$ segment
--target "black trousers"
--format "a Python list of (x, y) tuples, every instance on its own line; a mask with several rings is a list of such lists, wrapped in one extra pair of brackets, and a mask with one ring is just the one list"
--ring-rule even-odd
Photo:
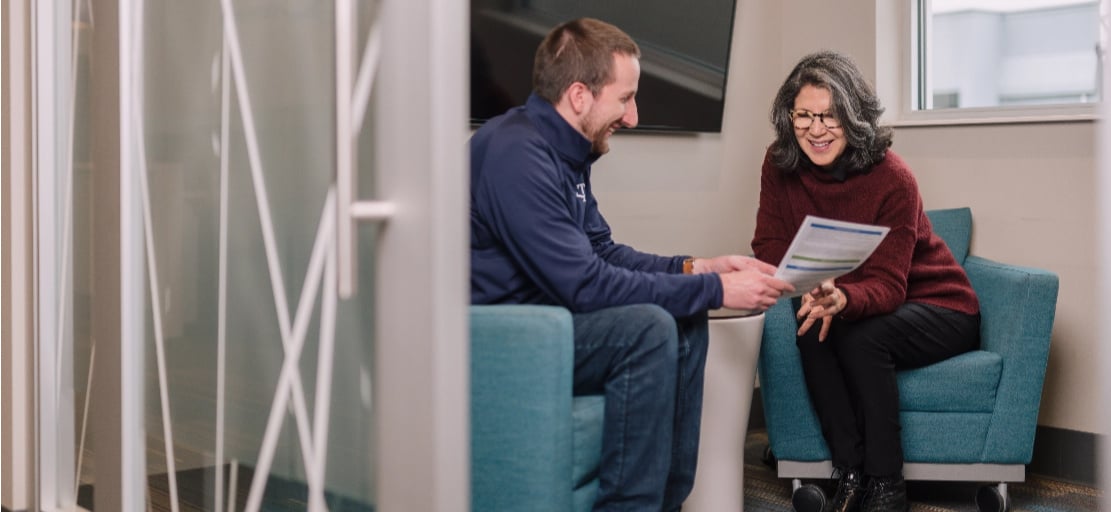
[(873, 476), (893, 476), (901, 473), (903, 458), (896, 371), (929, 365), (979, 347), (980, 315), (969, 315), (935, 306), (917, 303), (905, 303), (893, 313), (854, 321), (834, 319), (825, 342), (818, 342), (819, 322), (797, 339), (807, 386), (835, 467), (862, 469), (865, 474)]

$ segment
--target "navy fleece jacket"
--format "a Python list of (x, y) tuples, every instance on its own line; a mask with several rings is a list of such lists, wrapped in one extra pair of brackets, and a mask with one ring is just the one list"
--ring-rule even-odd
[(612, 241), (610, 228), (600, 213), (590, 185), (591, 164), (600, 156), (591, 153), (591, 143), (561, 117), (551, 104), (534, 94), (525, 104), (486, 122), (470, 140), (471, 164), (471, 299), (473, 304), (549, 304), (565, 306), (574, 312), (588, 312), (608, 307), (642, 303), (657, 304), (679, 318), (722, 306), (721, 280), (716, 274), (682, 275), (682, 256), (666, 257), (643, 253)]

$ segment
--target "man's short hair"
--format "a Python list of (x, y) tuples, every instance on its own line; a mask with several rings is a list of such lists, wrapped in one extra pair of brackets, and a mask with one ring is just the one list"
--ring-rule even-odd
[(533, 89), (536, 94), (553, 104), (557, 104), (563, 92), (575, 82), (581, 82), (596, 96), (605, 85), (614, 81), (614, 54), (618, 53), (640, 58), (640, 49), (630, 36), (614, 25), (593, 18), (579, 18), (562, 24), (552, 29), (539, 46), (535, 55), (533, 75)]

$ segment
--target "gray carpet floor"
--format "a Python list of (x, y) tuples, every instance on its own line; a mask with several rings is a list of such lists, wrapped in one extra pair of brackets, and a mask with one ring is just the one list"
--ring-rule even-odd
[[(1010, 512), (1071, 512), (1101, 510), (1102, 492), (1092, 487), (1028, 474), (1026, 482), (1009, 484)], [(778, 478), (773, 468), (763, 460), (768, 443), (767, 434), (762, 430), (751, 430), (747, 436), (745, 450), (744, 511), (749, 512), (791, 512), (791, 480)], [(978, 512), (974, 497), (982, 484), (966, 482), (908, 482), (908, 491), (912, 512)], [(210, 509), (208, 502), (213, 494), (213, 468), (178, 471), (181, 511), (204, 511)], [(278, 512), (302, 511), (306, 509), (306, 490), (303, 484), (272, 478), (267, 487), (262, 510)], [(150, 511), (170, 511), (166, 474), (154, 474), (150, 479)], [(373, 509), (338, 496), (328, 496), (329, 508), (332, 512), (369, 512)], [(238, 510), (243, 510), (251, 477), (250, 469), (243, 468), (238, 481)], [(79, 503), (92, 511), (92, 485), (82, 485), (79, 490)], [(828, 482), (813, 481), (808, 483), (824, 485)]]

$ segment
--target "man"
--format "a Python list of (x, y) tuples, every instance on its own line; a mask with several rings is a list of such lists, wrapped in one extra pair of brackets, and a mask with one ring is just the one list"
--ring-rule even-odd
[(584, 17), (553, 28), (537, 50), (533, 76), (534, 91), (525, 104), (487, 122), (471, 139), (471, 297), (474, 304), (512, 303), (553, 304), (567, 307), (573, 315), (575, 345), (574, 394), (605, 394), (606, 406), (600, 485), (594, 510), (678, 510), (693, 486), (700, 424), (703, 380), (708, 335), (706, 310), (722, 307), (765, 311), (790, 285), (771, 276), (775, 267), (744, 256), (730, 255), (713, 258), (665, 257), (642, 253), (612, 240), (609, 227), (600, 213), (590, 185), (590, 165), (609, 149), (608, 138), (618, 129), (635, 127), (638, 119), (635, 99), (639, 78), (639, 48), (628, 35), (610, 24)]

